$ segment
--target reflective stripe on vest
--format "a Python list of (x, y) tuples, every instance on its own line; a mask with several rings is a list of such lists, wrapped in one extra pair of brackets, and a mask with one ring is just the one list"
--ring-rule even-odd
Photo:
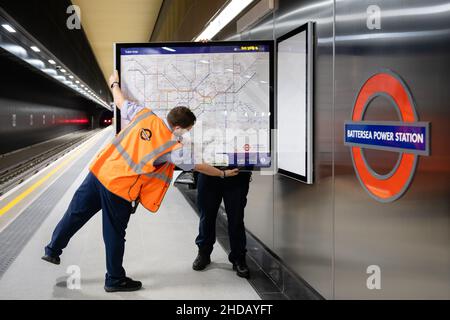
[(113, 144), (119, 152), (121, 156), (125, 159), (130, 167), (134, 171), (138, 174), (145, 174), (143, 169), (149, 162), (167, 149), (173, 147), (179, 143), (176, 141), (170, 141), (161, 146), (145, 156), (143, 158), (140, 163), (136, 164), (131, 157), (121, 145), (119, 141), (113, 141), (112, 145)]
[[(169, 177), (165, 174), (163, 173), (151, 172), (153, 173), (148, 173), (144, 174), (146, 177), (151, 178), (155, 178), (160, 180), (168, 184), (170, 184), (172, 180), (173, 179)], [(164, 168), (170, 167), (168, 166), (171, 164), (167, 163), (164, 166)]]
[[(113, 140), (97, 157), (89, 169), (109, 191), (129, 201), (134, 201), (139, 198), (144, 207), (153, 212), (157, 211), (164, 196), (172, 180), (174, 165), (168, 162), (161, 166), (156, 167), (152, 164), (158, 157), (171, 151), (181, 144), (177, 141), (172, 140), (173, 136), (169, 128), (150, 110), (146, 109), (141, 111)], [(142, 133), (143, 129), (148, 129), (153, 135), (147, 139), (143, 138)]]

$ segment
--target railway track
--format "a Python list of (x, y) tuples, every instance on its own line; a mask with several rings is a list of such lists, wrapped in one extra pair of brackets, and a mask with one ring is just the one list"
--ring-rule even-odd
[(94, 130), (88, 132), (85, 134), (67, 142), (63, 143), (43, 152), (32, 156), (28, 159), (20, 162), (0, 171), (0, 196), (4, 194), (30, 177), (42, 170), (50, 164), (66, 154), (91, 137), (98, 132), (98, 130)]

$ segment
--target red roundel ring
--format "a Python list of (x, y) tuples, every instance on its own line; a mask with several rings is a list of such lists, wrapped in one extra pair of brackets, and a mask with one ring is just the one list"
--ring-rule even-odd
[[(383, 202), (390, 202), (395, 200), (402, 196), (407, 189), (413, 177), (415, 170), (418, 156), (414, 154), (402, 153), (400, 155), (399, 163), (391, 174), (387, 176), (377, 176), (364, 159), (362, 148), (358, 147), (351, 147), (353, 163), (358, 177), (361, 183), (371, 196), (377, 200)], [(354, 105), (352, 116), (352, 121), (363, 121), (364, 114), (367, 107), (370, 102), (375, 96), (384, 95), (391, 97), (399, 112), (401, 122), (417, 122), (417, 117), (412, 98), (406, 86), (400, 78), (390, 72), (381, 72), (370, 77), (363, 85), (359, 92)]]

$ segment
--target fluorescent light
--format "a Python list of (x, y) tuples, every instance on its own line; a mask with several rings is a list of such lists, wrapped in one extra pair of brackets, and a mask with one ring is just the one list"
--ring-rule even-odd
[(2, 24), (2, 27), (7, 30), (7, 31), (11, 33), (15, 33), (16, 32), (14, 28), (13, 28), (8, 24)]
[(69, 75), (70, 80), (71, 79), (73, 79), (75, 78), (71, 75)]
[(42, 71), (50, 75), (55, 76), (57, 75), (57, 72), (53, 69), (46, 68), (48, 69), (43, 69)]
[(27, 55), (27, 51), (22, 47), (17, 45), (7, 44), (1, 44), (0, 42), (0, 47), (21, 58), (25, 58), (29, 55)]
[(78, 84), (81, 82), (77, 80), (75, 82)]
[(45, 63), (38, 59), (23, 59), (27, 62), (35, 67), (39, 69), (41, 69), (45, 68)]
[(62, 73), (66, 73), (66, 70), (64, 69), (60, 69), (60, 70)]
[(31, 46), (30, 48), (35, 52), (40, 52), (40, 49), (39, 48), (35, 46)]
[(228, 24), (234, 19), (250, 4), (255, 0), (231, 0), (226, 6), (208, 25), (195, 39), (195, 41), (207, 40), (211, 39)]
[(168, 47), (162, 47), (162, 49), (163, 49), (170, 52), (176, 52), (176, 50)]
[(53, 65), (54, 65), (57, 63), (53, 60), (51, 59), (47, 61), (49, 62), (49, 63)]
[(198, 62), (205, 64), (209, 64), (209, 61), (205, 60), (201, 60)]

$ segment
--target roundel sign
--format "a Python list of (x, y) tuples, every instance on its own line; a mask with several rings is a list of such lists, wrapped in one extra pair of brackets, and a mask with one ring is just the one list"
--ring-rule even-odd
[[(415, 172), (419, 155), (429, 155), (429, 122), (419, 122), (412, 96), (408, 88), (401, 78), (389, 70), (372, 75), (362, 86), (357, 96), (352, 112), (351, 121), (345, 122), (345, 131), (344, 144), (350, 147), (354, 168), (361, 185), (372, 197), (381, 202), (391, 202), (397, 200), (407, 191)], [(375, 172), (370, 166), (364, 155), (363, 149), (374, 149), (399, 153), (399, 157), (396, 165), (388, 174), (382, 175)], [(364, 116), (371, 102), (376, 98), (381, 96), (388, 99), (396, 110), (400, 121), (365, 121)]]

